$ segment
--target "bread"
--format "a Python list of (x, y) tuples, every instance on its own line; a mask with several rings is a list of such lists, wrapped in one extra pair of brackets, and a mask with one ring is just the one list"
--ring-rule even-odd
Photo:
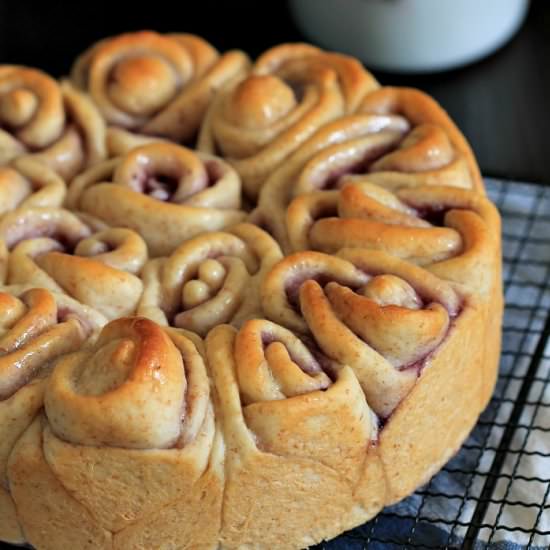
[(64, 296), (53, 294), (44, 289), (30, 289), (22, 286), (6, 287), (0, 294), (0, 411), (0, 539), (19, 544), (26, 540), (21, 529), (7, 476), (7, 466), (10, 455), (20, 436), (27, 430), (42, 407), (47, 376), (52, 366), (52, 361), (64, 354), (79, 348), (88, 336), (93, 337), (106, 321), (100, 314)]
[[(167, 545), (174, 540), (173, 526), (178, 530), (177, 539), (198, 547), (214, 545), (218, 535), (223, 484), (219, 435), (214, 418), (204, 360), (193, 343), (178, 332), (168, 333), (151, 321), (144, 319), (121, 319), (108, 324), (93, 347), (66, 356), (59, 362), (45, 389), (45, 411), (47, 418), (42, 418), (42, 457), (27, 459), (21, 448), (16, 448), (10, 466), (10, 482), (15, 488), (15, 497), (29, 498), (35, 490), (34, 477), (27, 474), (28, 460), (37, 460), (48, 473), (50, 484), (65, 489), (50, 497), (58, 511), (72, 509), (68, 522), (77, 521), (84, 509), (90, 526), (84, 527), (95, 537), (85, 542), (85, 547), (104, 548), (112, 541), (115, 547), (142, 548)], [(45, 507), (34, 515), (32, 525), (33, 542), (41, 547), (67, 548), (74, 540), (74, 532), (52, 528), (50, 513)], [(109, 358), (109, 368), (105, 368), (105, 358)]]
[(133, 231), (125, 228), (108, 228), (98, 231), (67, 210), (51, 208), (22, 208), (6, 214), (0, 222), (0, 265), (5, 264), (5, 281), (9, 284), (23, 284), (46, 288), (55, 292), (66, 293), (86, 305), (93, 307), (110, 319), (134, 313), (143, 290), (143, 284), (138, 276), (148, 257), (147, 248), (142, 238)]
[(0, 168), (0, 218), (6, 213), (20, 207), (61, 207), (66, 197), (66, 185), (60, 176), (37, 160), (28, 156), (14, 159), (10, 164)]
[(181, 242), (205, 231), (214, 231), (234, 224), (245, 218), (241, 209), (241, 183), (235, 171), (222, 160), (207, 154), (198, 153), (171, 143), (151, 143), (134, 149), (124, 155), (97, 165), (75, 178), (69, 189), (67, 200), (69, 208), (91, 215), (110, 225), (129, 227), (139, 232), (147, 244), (152, 256), (170, 255)]
[(20, 66), (0, 65), (0, 119), (2, 123), (0, 134), (0, 164), (5, 164), (15, 158), (26, 155), (38, 158), (68, 180), (83, 169), (106, 157), (105, 133), (105, 124), (97, 109), (86, 95), (79, 92), (67, 81), (59, 83), (39, 70)]
[[(413, 130), (409, 139), (403, 143), (400, 151), (377, 162), (370, 170), (376, 173), (373, 181), (384, 181), (386, 185), (391, 184), (394, 177), (393, 172), (425, 172), (418, 177), (418, 183), (454, 182), (454, 185), (471, 187), (478, 191), (484, 191), (480, 172), (470, 147), (465, 139), (450, 118), (431, 97), (419, 90), (408, 88), (382, 87), (364, 98), (356, 112), (380, 115), (401, 115), (410, 123)], [(430, 148), (435, 154), (428, 157), (427, 153)], [(414, 157), (419, 157), (424, 159), (419, 164)]]
[(267, 176), (277, 167), (320, 127), (330, 121), (356, 110), (361, 99), (369, 92), (378, 87), (377, 81), (354, 59), (340, 54), (328, 53), (306, 44), (286, 44), (268, 50), (254, 64), (250, 75), (235, 81), (218, 96), (209, 109), (199, 135), (198, 148), (209, 153), (220, 152), (236, 169), (243, 179), (244, 192), (252, 199), (256, 199)]
[(381, 88), (366, 95), (356, 112), (361, 114), (343, 117), (321, 128), (289, 157), (287, 161), (267, 178), (260, 194), (253, 220), (269, 229), (281, 244), (284, 252), (291, 249), (285, 229), (286, 211), (292, 199), (302, 194), (339, 188), (349, 183), (371, 183), (390, 190), (430, 185), (471, 189), (484, 194), (479, 170), (469, 146), (448, 116), (432, 98), (417, 90), (390, 88)]
[(181, 143), (189, 143), (195, 135), (215, 92), (228, 82), (246, 73), (250, 63), (246, 55), (238, 50), (221, 55), (207, 42), (199, 37), (189, 34), (160, 35), (154, 32), (144, 31), (125, 34), (105, 39), (92, 46), (77, 59), (73, 66), (71, 77), (75, 85), (88, 92), (101, 111), (109, 126), (107, 143), (110, 155), (115, 156), (125, 153), (139, 142), (139, 135), (163, 137)]
[(413, 89), (381, 87), (356, 59), (303, 44), (284, 44), (266, 51), (252, 65), (242, 52), (219, 53), (197, 36), (144, 31), (107, 38), (85, 51), (72, 67), (71, 80), (60, 85), (36, 69), (0, 67), (0, 138), (7, 143), (0, 173), (0, 539), (44, 549), (255, 548), (304, 548), (364, 523), (429, 480), (460, 447), (492, 394), (498, 366), (502, 309), (500, 217), (485, 193), (478, 166), (467, 142), (442, 108), (426, 94)]

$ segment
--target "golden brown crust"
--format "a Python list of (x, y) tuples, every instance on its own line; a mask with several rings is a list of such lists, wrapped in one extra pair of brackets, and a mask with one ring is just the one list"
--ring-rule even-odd
[(276, 265), (266, 277), (262, 289), (262, 304), (267, 317), (299, 333), (311, 333), (324, 353), (334, 360), (352, 367), (364, 390), (369, 404), (377, 414), (387, 417), (409, 392), (414, 385), (424, 360), (445, 338), (451, 320), (458, 314), (461, 299), (449, 285), (422, 269), (381, 252), (348, 249), (340, 252), (339, 257), (312, 252), (302, 252), (287, 257)]
[(364, 95), (378, 86), (373, 77), (354, 59), (344, 55), (329, 53), (305, 44), (286, 44), (268, 50), (256, 62), (249, 77), (235, 81), (222, 92), (212, 104), (202, 126), (198, 144), (199, 149), (211, 153), (219, 153), (231, 163), (242, 177), (245, 194), (255, 200), (266, 177), (290, 155), (322, 125), (346, 114), (353, 112)]
[(27, 289), (23, 287), (4, 287), (0, 292), (0, 512), (0, 539), (12, 542), (24, 542), (16, 510), (8, 488), (7, 463), (15, 445), (42, 407), (46, 379), (54, 361), (64, 354), (79, 348), (87, 336), (99, 330), (97, 323), (105, 322), (100, 315), (87, 310), (76, 303), (42, 289)]
[[(340, 191), (315, 192), (298, 196), (288, 207), (286, 222), (290, 245), (293, 250), (317, 250), (327, 253), (335, 253), (346, 247), (381, 250), (427, 268), (441, 278), (460, 283), (479, 294), (489, 294), (498, 282), (498, 265), (500, 261), (500, 223), (498, 211), (487, 198), (473, 191), (441, 186), (423, 186), (403, 189), (391, 192), (371, 183), (346, 183)], [(474, 271), (477, 277), (470, 277)]]
[(144, 285), (138, 276), (148, 257), (146, 244), (136, 233), (128, 229), (114, 228), (96, 232), (74, 214), (61, 208), (21, 208), (6, 214), (0, 222), (0, 254), (7, 267), (5, 277), (6, 284), (23, 284), (43, 287), (58, 293), (65, 293), (83, 303), (96, 309), (110, 319), (134, 313)]
[(245, 215), (241, 210), (240, 181), (233, 169), (220, 159), (168, 143), (157, 142), (138, 147), (125, 155), (99, 165), (75, 179), (70, 187), (67, 199), (67, 206), (74, 210), (92, 215), (113, 226), (131, 227), (143, 237), (153, 257), (170, 254), (185, 240), (205, 231), (215, 231), (242, 221)]
[(10, 132), (4, 129), (0, 131), (1, 152), (0, 157), (0, 164), (5, 164), (11, 160), (21, 156), (30, 156), (44, 162), (67, 181), (83, 169), (101, 160), (106, 157), (105, 123), (94, 106), (85, 95), (76, 91), (67, 81), (60, 84), (40, 70), (20, 66), (2, 65), (0, 69), (0, 117), (3, 127), (13, 128)]
[[(350, 510), (353, 482), (360, 474), (365, 452), (373, 432), (373, 420), (357, 381), (348, 366), (337, 372), (334, 385), (327, 379), (321, 383), (330, 387), (324, 392), (303, 387), (304, 369), (323, 374), (313, 355), (290, 332), (270, 322), (255, 320), (247, 322), (238, 334), (229, 326), (218, 326), (208, 335), (206, 349), (215, 387), (217, 412), (223, 425), (227, 451), (225, 463), (226, 475), (221, 537), (222, 546), (230, 548), (261, 544), (267, 547), (288, 548), (303, 547), (334, 535), (342, 529)], [(239, 392), (250, 376), (261, 376), (262, 362), (257, 360), (257, 354), (269, 356), (278, 346), (287, 352), (286, 374), (281, 372), (282, 365), (270, 361), (270, 366), (278, 369), (276, 379), (287, 394), (284, 399), (266, 396), (248, 404), (241, 402)], [(340, 430), (342, 418), (350, 430)], [(263, 340), (272, 340), (262, 353)], [(302, 437), (313, 430), (317, 437)], [(332, 494), (328, 501), (325, 494)]]
[(304, 43), (288, 43), (273, 47), (261, 54), (254, 64), (253, 71), (258, 74), (277, 74), (286, 64), (290, 64), (296, 61), (314, 64), (318, 63), (329, 66), (336, 72), (345, 102), (345, 113), (354, 112), (362, 98), (368, 93), (378, 88), (379, 84), (369, 72), (363, 67), (359, 61), (350, 56), (333, 52), (325, 52), (314, 46)]
[(153, 322), (142, 318), (129, 318), (111, 322), (103, 331), (94, 347), (65, 357), (56, 369), (46, 389), (45, 406), (48, 422), (43, 432), (45, 458), (52, 472), (78, 503), (88, 510), (96, 526), (112, 533), (120, 547), (145, 548), (155, 534), (160, 546), (173, 541), (174, 533), (171, 528), (164, 533), (158, 530), (178, 513), (186, 524), (178, 527), (178, 535), (213, 548), (218, 538), (223, 479), (221, 438), (215, 422), (204, 361), (196, 346), (181, 333), (173, 329), (166, 332)]
[(45, 367), (49, 367), (52, 360), (79, 347), (86, 338), (94, 336), (106, 321), (101, 314), (63, 295), (52, 293), (45, 289), (26, 286), (0, 286), (0, 347), (1, 351), (0, 362), (0, 399), (7, 399), (38, 375)]
[[(77, 59), (72, 70), (72, 80), (80, 88), (87, 91), (102, 113), (108, 124), (118, 128), (131, 139), (132, 133), (164, 137), (180, 143), (187, 143), (196, 133), (204, 114), (214, 95), (228, 81), (247, 72), (249, 65), (248, 56), (237, 50), (221, 55), (205, 40), (190, 34), (161, 35), (150, 31), (123, 34), (105, 39), (92, 46)], [(110, 155), (127, 152), (126, 146), (110, 148)]]
[(181, 357), (171, 340), (157, 325), (149, 321), (137, 318), (132, 320), (120, 319), (106, 326), (94, 346), (90, 349), (67, 355), (59, 361), (49, 380), (45, 401), (46, 414), (55, 434), (67, 442), (91, 446), (116, 446), (126, 448), (168, 448), (175, 444), (181, 434), (180, 418), (186, 390), (186, 383)]
[[(428, 480), (456, 452), (490, 398), (498, 368), (502, 308), (500, 218), (487, 197), (470, 146), (441, 107), (422, 92), (407, 88), (382, 88), (356, 59), (305, 44), (282, 44), (263, 53), (252, 66), (242, 51), (221, 54), (198, 36), (140, 31), (107, 38), (86, 50), (74, 64), (70, 80), (59, 83), (35, 69), (0, 65), (0, 539), (46, 548), (297, 548), (310, 546), (363, 523)], [(194, 140), (200, 125), (199, 153), (180, 145)]]
[[(470, 182), (468, 186), (479, 192), (484, 192), (484, 187), (480, 171), (470, 146), (460, 131), (448, 115), (435, 100), (423, 92), (412, 88), (383, 87), (366, 96), (357, 110), (360, 113), (387, 115), (399, 115), (405, 117), (416, 131), (420, 133), (419, 138), (412, 141), (412, 151), (406, 149), (390, 159), (384, 159), (379, 166), (373, 169), (377, 172), (390, 172), (396, 169), (400, 170), (399, 161), (408, 158), (414, 163), (416, 154), (423, 158), (423, 150), (439, 146), (444, 135), (436, 136), (433, 131), (434, 127), (443, 131), (455, 151), (449, 151), (449, 160), (464, 161), (468, 168)], [(379, 176), (382, 180), (386, 177), (391, 180), (391, 174)]]
[(138, 314), (148, 317), (159, 323), (186, 329), (204, 337), (215, 325), (228, 323), (238, 326), (248, 319), (261, 315), (260, 286), (265, 275), (283, 256), (276, 242), (266, 233), (259, 228), (250, 224), (239, 224), (224, 232), (209, 232), (189, 240), (176, 249), (172, 255), (164, 259), (153, 259), (143, 272), (144, 290), (138, 309)]
[[(292, 250), (285, 222), (287, 208), (294, 198), (314, 192), (339, 190), (348, 184), (375, 185), (390, 190), (432, 186), (472, 189), (483, 193), (483, 188), (470, 173), (466, 154), (456, 147), (445, 127), (437, 126), (440, 117), (434, 115), (434, 122), (416, 126), (401, 111), (381, 110), (341, 118), (322, 127), (291, 156), (286, 163), (273, 172), (267, 179), (259, 197), (258, 205), (251, 219), (270, 230), (281, 244), (285, 252)], [(431, 107), (438, 113), (442, 110), (434, 103)], [(372, 96), (378, 97), (376, 91), (366, 96), (365, 101)]]

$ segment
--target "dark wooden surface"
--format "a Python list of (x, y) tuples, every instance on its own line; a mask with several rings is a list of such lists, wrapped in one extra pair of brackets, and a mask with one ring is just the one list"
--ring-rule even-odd
[[(456, 121), (472, 144), (484, 174), (550, 184), (550, 0), (533, 0), (526, 24), (509, 44), (489, 58), (462, 69), (428, 76), (402, 76), (376, 73), (383, 83), (416, 86), (427, 91), (438, 99)], [(21, 0), (0, 3), (0, 62), (32, 64), (57, 75), (66, 74), (74, 57), (88, 45), (101, 37), (129, 30), (148, 28), (164, 31), (187, 31), (201, 34), (222, 50), (239, 47), (254, 56), (275, 43), (305, 39), (293, 24), (284, 2), (238, 1), (223, 3), (207, 0), (177, 3), (157, 0), (146, 8), (117, 8), (116, 3), (99, 0), (89, 3), (49, 2), (34, 3)]]

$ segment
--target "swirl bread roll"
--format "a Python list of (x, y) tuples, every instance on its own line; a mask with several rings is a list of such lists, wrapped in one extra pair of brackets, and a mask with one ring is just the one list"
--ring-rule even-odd
[(487, 359), (484, 363), (486, 401), (490, 398), (498, 369), (500, 343), (500, 330), (503, 306), (500, 260), (501, 253), (500, 234), (500, 218), (497, 210), (487, 198), (475, 191), (443, 186), (424, 186), (405, 188), (392, 192), (366, 181), (361, 183), (348, 182), (340, 191), (316, 192), (297, 196), (287, 210), (287, 227), (291, 247), (295, 250), (318, 250), (329, 253), (348, 247), (382, 250), (422, 266), (442, 279), (458, 283), (469, 292), (475, 293), (487, 312), (487, 341), (495, 342), (497, 346), (486, 346)]
[(99, 165), (77, 177), (72, 183), (67, 196), (67, 204), (70, 209), (91, 215), (112, 226), (128, 227), (138, 232), (146, 242), (152, 256), (169, 255), (184, 241), (206, 231), (216, 231), (241, 221), (245, 215), (241, 210), (240, 181), (235, 171), (221, 159), (169, 143), (152, 143), (134, 149), (125, 155)]
[(7, 164), (10, 160), (27, 154), (39, 159), (53, 169), (65, 180), (72, 178), (81, 170), (94, 164), (106, 157), (105, 124), (100, 114), (85, 94), (76, 91), (69, 82), (58, 83), (48, 75), (36, 69), (26, 67), (0, 64), (0, 164)]
[(145, 288), (138, 309), (138, 314), (148, 317), (163, 325), (169, 325), (185, 329), (204, 336), (216, 325), (228, 322), (238, 327), (243, 321), (261, 315), (260, 294), (260, 285), (264, 275), (283, 257), (277, 243), (261, 229), (251, 224), (240, 224), (224, 232), (209, 232), (185, 242), (168, 258), (152, 260), (144, 270), (143, 277)]
[(100, 314), (62, 295), (55, 295), (44, 289), (28, 289), (24, 287), (4, 287), (0, 292), (0, 538), (5, 541), (16, 543), (26, 542), (20, 527), (18, 515), (11, 497), (7, 474), (7, 462), (16, 442), (31, 423), (42, 407), (44, 390), (47, 378), (55, 361), (62, 355), (80, 349), (86, 337), (98, 332), (105, 320)]
[(109, 125), (108, 138), (110, 156), (123, 154), (141, 141), (140, 136), (151, 136), (163, 138), (180, 143), (189, 143), (195, 136), (207, 108), (216, 92), (229, 81), (247, 73), (250, 64), (247, 56), (241, 51), (231, 51), (221, 55), (206, 41), (192, 34), (171, 34), (163, 35), (149, 31), (128, 33), (105, 39), (92, 46), (77, 59), (72, 70), (72, 81), (79, 88), (88, 92)]
[(218, 154), (228, 160), (242, 177), (244, 192), (252, 199), (256, 199), (267, 176), (284, 161), (323, 124), (356, 110), (362, 98), (369, 92), (377, 88), (378, 84), (357, 60), (344, 55), (326, 52), (306, 44), (283, 44), (267, 51), (259, 57), (252, 69), (252, 73), (244, 79), (237, 80), (221, 92), (211, 105), (201, 129), (198, 145), (199, 149), (212, 154)]
[[(203, 357), (193, 342), (174, 329), (166, 331), (151, 321), (141, 318), (123, 318), (106, 325), (93, 347), (66, 356), (57, 365), (47, 385), (45, 399), (46, 420), (41, 429), (43, 445), (42, 468), (49, 468), (52, 479), (67, 490), (64, 495), (52, 493), (52, 506), (64, 510), (72, 500), (76, 507), (84, 508), (97, 530), (108, 533), (114, 548), (145, 548), (169, 546), (175, 544), (203, 548), (216, 548), (219, 534), (223, 483), (221, 440), (215, 422)], [(48, 512), (21, 518), (30, 543), (40, 547), (50, 538), (55, 548), (66, 548), (71, 534), (60, 524), (50, 522)], [(12, 460), (10, 479), (17, 507), (24, 509), (29, 500), (36, 498), (28, 461), (20, 455)]]
[[(268, 177), (261, 192), (253, 220), (265, 227), (277, 238), (286, 253), (290, 250), (284, 221), (287, 207), (296, 196), (315, 191), (339, 189), (349, 182), (369, 182), (391, 190), (403, 188), (432, 185), (465, 188), (484, 193), (483, 185), (475, 159), (466, 141), (444, 111), (435, 101), (419, 91), (395, 88), (395, 101), (383, 100), (387, 95), (376, 90), (366, 95), (356, 115), (342, 118), (321, 128), (308, 140), (281, 166)], [(406, 102), (410, 96), (411, 106)], [(417, 103), (420, 110), (414, 111)], [(403, 107), (397, 97), (404, 102)]]
[(337, 257), (314, 252), (302, 252), (288, 256), (274, 267), (264, 280), (262, 287), (262, 305), (267, 317), (300, 334), (311, 334), (323, 352), (332, 359), (352, 367), (365, 392), (370, 407), (382, 418), (387, 418), (414, 386), (427, 357), (443, 343), (453, 320), (460, 312), (460, 299), (452, 287), (423, 269), (378, 251), (344, 250)]
[(97, 231), (69, 211), (59, 208), (22, 208), (6, 214), (0, 222), (0, 265), (5, 265), (4, 279), (9, 284), (24, 284), (38, 286), (60, 293), (66, 293), (80, 302), (96, 309), (108, 318), (113, 319), (122, 315), (134, 313), (143, 290), (143, 283), (138, 276), (148, 257), (146, 244), (135, 232), (124, 228), (109, 228)]
[(382, 87), (367, 95), (356, 112), (374, 115), (390, 115), (404, 117), (410, 125), (411, 131), (397, 150), (382, 157), (369, 167), (373, 182), (388, 187), (424, 184), (450, 185), (468, 188), (484, 193), (484, 187), (479, 168), (469, 144), (449, 116), (433, 98), (418, 89), (395, 87)]
[[(494, 283), (495, 267), (498, 263), (500, 223), (497, 210), (487, 198), (473, 191), (441, 186), (423, 186), (403, 189), (393, 192), (367, 182), (346, 184), (340, 191), (317, 192), (301, 195), (292, 202), (287, 212), (287, 226), (292, 250), (316, 250), (332, 254), (344, 248), (380, 249), (418, 265), (427, 266), (441, 277), (468, 285), (471, 290), (482, 294), (488, 292)], [(478, 273), (474, 281), (470, 275), (473, 269)]]
[(226, 479), (220, 543), (227, 548), (257, 546), (259, 540), (265, 548), (291, 548), (304, 547), (336, 534), (347, 527), (354, 487), (363, 471), (371, 439), (376, 436), (376, 422), (370, 411), (358, 381), (349, 367), (337, 366), (309, 347), (289, 330), (265, 320), (248, 320), (239, 331), (226, 325), (218, 326), (209, 333), (206, 342), (207, 355), (216, 391), (216, 413), (221, 417), (226, 443)]
[[(382, 469), (385, 481), (385, 505), (391, 504), (408, 495), (437, 471), (460, 446), (486, 403), (487, 370), (485, 348), (487, 309), (477, 296), (443, 281), (424, 269), (379, 251), (344, 249), (334, 256), (311, 252), (302, 252), (287, 257), (273, 268), (264, 281), (262, 292), (263, 309), (269, 318), (298, 333), (310, 335), (327, 357), (352, 368), (364, 391), (368, 404), (381, 418), (383, 426), (376, 449), (372, 455), (372, 470)], [(368, 472), (356, 492), (359, 501), (364, 494), (370, 500), (372, 477)], [(436, 414), (432, 412), (434, 395), (441, 395)]]
[(8, 166), (0, 167), (0, 218), (7, 212), (20, 207), (60, 207), (64, 203), (66, 192), (66, 185), (59, 175), (32, 157), (20, 157), (11, 162)]

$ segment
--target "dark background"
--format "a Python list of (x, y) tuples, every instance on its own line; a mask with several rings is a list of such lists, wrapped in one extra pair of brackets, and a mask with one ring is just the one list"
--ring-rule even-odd
[[(435, 75), (419, 76), (403, 76), (375, 73), (382, 83), (416, 86), (433, 95), (451, 114), (472, 144), (484, 174), (550, 184), (550, 20), (550, 0), (533, 0), (528, 18), (524, 26), (511, 42), (491, 57), (465, 68)], [(276, 43), (306, 39), (292, 22), (285, 2), (195, 0), (191, 2), (170, 2), (158, 0), (143, 5), (100, 0), (92, 2), (20, 2), (0, 2), (0, 62), (25, 64), (39, 67), (57, 76), (66, 74), (77, 54), (99, 38), (126, 31), (144, 29), (193, 32), (206, 38), (221, 50), (240, 48), (254, 56)]]

